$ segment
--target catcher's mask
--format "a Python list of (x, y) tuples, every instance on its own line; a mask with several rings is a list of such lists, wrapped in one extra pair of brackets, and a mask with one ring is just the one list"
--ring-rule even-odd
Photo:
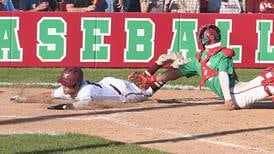
[(202, 44), (203, 46), (213, 44), (219, 42), (220, 42), (221, 38), (221, 33), (220, 29), (216, 26), (211, 24), (207, 25), (206, 25), (202, 27), (199, 33), (199, 40)]
[(64, 69), (61, 74), (59, 79), (56, 81), (67, 87), (74, 87), (76, 85), (80, 85), (82, 83), (83, 79), (83, 72), (80, 67), (68, 67)]

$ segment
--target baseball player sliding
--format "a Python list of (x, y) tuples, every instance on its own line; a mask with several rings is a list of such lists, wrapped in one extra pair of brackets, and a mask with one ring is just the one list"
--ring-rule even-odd
[[(138, 87), (133, 83), (128, 81), (112, 77), (107, 77), (103, 78), (100, 82), (96, 83), (91, 83), (88, 81), (83, 79), (83, 70), (79, 67), (66, 67), (62, 72), (58, 80), (57, 80), (62, 86), (54, 90), (53, 90), (52, 94), (43, 94), (42, 97), (47, 98), (49, 97), (52, 99), (64, 99), (71, 103), (50, 105), (47, 109), (57, 109), (61, 110), (72, 109), (76, 109), (83, 108), (93, 102), (140, 102), (146, 100), (150, 97), (159, 89), (160, 89), (163, 84), (159, 85), (157, 81), (155, 84), (150, 84), (150, 86), (143, 90)], [(42, 96), (36, 96), (34, 101), (34, 96), (29, 98), (22, 96), (17, 95), (10, 98), (12, 101), (21, 103), (28, 102), (38, 102), (36, 98)], [(162, 59), (157, 60), (161, 61)]]
[(152, 90), (153, 86), (144, 91), (137, 87), (135, 84), (125, 80), (119, 79), (112, 77), (107, 77), (103, 78), (100, 82), (96, 83), (91, 83), (88, 81), (83, 79), (83, 71), (78, 67), (68, 67), (63, 70), (60, 77), (57, 81), (63, 85), (57, 89), (53, 91), (52, 96), (53, 98), (66, 99), (74, 99), (75, 101), (74, 103), (54, 106), (49, 107), (49, 109), (55, 109), (59, 107), (67, 109), (81, 108), (87, 105), (92, 102), (101, 102), (105, 101), (112, 102), (138, 102), (146, 100), (149, 97), (156, 91), (156, 89)]
[(266, 69), (256, 78), (248, 82), (239, 82), (236, 73), (235, 74), (232, 57), (234, 56), (234, 50), (220, 46), (221, 33), (218, 27), (214, 25), (204, 25), (199, 32), (199, 40), (205, 50), (199, 53), (193, 58), (191, 60), (179, 58), (172, 63), (173, 68), (169, 69), (165, 72), (157, 76), (153, 75), (156, 71), (164, 65), (164, 63), (157, 63), (157, 62), (144, 73), (138, 72), (133, 72), (128, 75), (129, 79), (138, 86), (143, 89), (148, 88), (151, 84), (160, 83), (164, 83), (171, 80), (175, 80), (183, 76), (190, 77), (196, 75), (201, 76), (201, 81), (199, 85), (200, 87), (205, 84), (216, 94), (221, 98), (224, 99), (224, 105), (229, 110), (245, 108), (249, 108), (254, 103), (274, 94), (274, 68), (271, 67)]
[[(64, 99), (74, 99), (73, 103), (65, 104), (61, 104), (49, 106), (48, 109), (75, 109), (82, 108), (93, 102), (139, 102), (147, 100), (149, 96), (150, 97), (166, 83), (161, 81), (152, 83), (145, 87), (140, 88), (133, 83), (128, 81), (112, 77), (107, 77), (103, 78), (100, 82), (96, 83), (91, 83), (88, 81), (83, 79), (83, 70), (79, 67), (66, 67), (62, 72), (57, 82), (61, 83), (62, 86), (53, 91), (51, 98)], [(172, 53), (170, 54), (166, 54), (159, 57), (156, 63), (163, 64), (180, 59), (184, 62), (183, 58), (180, 54), (176, 53)]]
[[(99, 103), (102, 102), (120, 102), (124, 103), (129, 102), (139, 102), (147, 100), (149, 96), (150, 97), (159, 89), (166, 83), (161, 81), (152, 83), (143, 87), (139, 83), (140, 88), (132, 82), (125, 80), (120, 79), (113, 77), (107, 77), (103, 78), (100, 82), (96, 83), (91, 83), (87, 80), (83, 80), (83, 70), (79, 67), (72, 66), (64, 69), (61, 73), (59, 79), (56, 81), (62, 85), (58, 89), (53, 90), (51, 94), (45, 93), (41, 96), (32, 96), (28, 97), (17, 95), (10, 98), (11, 101), (21, 103), (30, 103), (41, 102), (41, 97), (48, 99), (44, 102), (51, 103), (53, 99), (57, 99), (68, 100), (69, 103), (63, 104), (58, 104), (50, 105), (47, 109), (56, 109), (60, 110), (84, 108), (93, 102)], [(159, 57), (156, 63), (160, 65), (175, 61), (177, 59), (184, 59), (179, 53), (172, 53), (170, 54), (165, 54)]]

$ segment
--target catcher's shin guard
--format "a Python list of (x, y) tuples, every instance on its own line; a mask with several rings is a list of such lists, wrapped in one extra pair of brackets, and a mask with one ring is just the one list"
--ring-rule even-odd
[[(274, 88), (274, 69), (273, 67), (270, 67), (266, 68), (262, 73), (261, 71), (260, 77), (261, 75), (264, 79), (261, 81), (261, 85), (264, 86), (264, 89), (266, 93), (270, 96), (272, 96), (273, 95), (269, 88), (269, 86), (273, 86)], [(274, 101), (274, 97), (272, 97), (272, 101)]]

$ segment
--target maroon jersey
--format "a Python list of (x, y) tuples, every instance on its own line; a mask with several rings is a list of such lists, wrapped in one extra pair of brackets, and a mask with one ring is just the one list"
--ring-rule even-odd
[(274, 13), (274, 0), (246, 0), (246, 10), (247, 12), (258, 13)]

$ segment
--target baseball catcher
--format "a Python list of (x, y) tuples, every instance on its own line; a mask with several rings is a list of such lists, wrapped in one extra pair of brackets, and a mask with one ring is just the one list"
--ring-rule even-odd
[(154, 83), (164, 83), (168, 81), (175, 80), (183, 76), (190, 77), (197, 75), (201, 76), (199, 87), (205, 85), (221, 98), (224, 100), (225, 107), (229, 110), (245, 108), (250, 108), (256, 102), (274, 94), (274, 68), (271, 67), (264, 70), (259, 76), (252, 80), (248, 82), (238, 82), (237, 76), (235, 72), (232, 58), (235, 54), (233, 50), (225, 47), (222, 47), (220, 42), (221, 40), (221, 33), (218, 27), (214, 25), (205, 25), (200, 29), (199, 34), (199, 41), (205, 49), (201, 52), (197, 53), (196, 57), (192, 58), (191, 60), (186, 62), (184, 59), (180, 58), (176, 60), (174, 65), (173, 63), (173, 68), (169, 69), (165, 72), (157, 76), (153, 75), (160, 66), (155, 65), (148, 69), (150, 73), (146, 74), (135, 73), (135, 72), (129, 75), (129, 79), (133, 82), (140, 87), (145, 89), (150, 85)]

